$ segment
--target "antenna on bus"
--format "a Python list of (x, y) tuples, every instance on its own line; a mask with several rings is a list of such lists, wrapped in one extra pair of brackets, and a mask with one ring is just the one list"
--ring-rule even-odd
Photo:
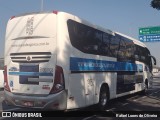
[(43, 6), (44, 2), (45, 1), (41, 0), (41, 11), (43, 11), (43, 8), (44, 4)]

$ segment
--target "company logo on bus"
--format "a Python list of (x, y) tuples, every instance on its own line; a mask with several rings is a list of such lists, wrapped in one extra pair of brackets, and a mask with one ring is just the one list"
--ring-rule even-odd
[(27, 56), (26, 59), (28, 62), (31, 61), (32, 57), (31, 56)]

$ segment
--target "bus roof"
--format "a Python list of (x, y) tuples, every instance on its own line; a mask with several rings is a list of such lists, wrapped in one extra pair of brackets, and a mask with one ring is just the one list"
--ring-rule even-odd
[(112, 35), (115, 36), (115, 33), (127, 38), (131, 40), (136, 44), (141, 46), (146, 47), (146, 45), (145, 44), (141, 42), (136, 39), (133, 38), (121, 33), (112, 31), (112, 30), (107, 29), (97, 25), (93, 24), (90, 22), (82, 18), (81, 18), (69, 13), (61, 11), (51, 11), (47, 12), (35, 12), (22, 14), (14, 16), (12, 16), (10, 20), (14, 18), (15, 17), (19, 17), (27, 15), (39, 14), (52, 13), (56, 14), (61, 13), (67, 14), (72, 16), (76, 19), (74, 20), (78, 20), (79, 19), (82, 23), (86, 25), (94, 28), (107, 33)]
[(44, 12), (43, 11), (41, 12), (37, 12), (25, 13), (14, 16), (11, 17), (10, 20), (16, 17), (26, 16), (27, 15), (42, 14), (52, 13), (57, 14), (62, 13), (67, 14), (74, 17), (76, 21), (78, 18), (82, 23), (86, 25), (94, 28), (100, 30), (109, 34), (114, 35), (114, 32), (110, 30), (97, 25), (93, 24), (90, 22), (84, 19), (74, 15), (73, 14), (61, 11), (57, 11), (53, 10), (55, 11), (50, 11), (46, 12), (48, 11)]

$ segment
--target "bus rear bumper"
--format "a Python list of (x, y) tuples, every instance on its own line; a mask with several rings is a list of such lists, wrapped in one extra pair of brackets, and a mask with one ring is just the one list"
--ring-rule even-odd
[(4, 93), (5, 101), (8, 105), (12, 105), (22, 107), (37, 108), (44, 109), (61, 110), (65, 110), (67, 107), (67, 92), (68, 91), (64, 90), (60, 92), (55, 94), (51, 94), (44, 96), (25, 95), (20, 95), (9, 92), (4, 90)]

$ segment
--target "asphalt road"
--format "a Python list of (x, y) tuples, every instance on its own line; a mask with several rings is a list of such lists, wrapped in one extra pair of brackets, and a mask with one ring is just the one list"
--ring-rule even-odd
[[(138, 112), (142, 113), (144, 116), (143, 111), (148, 112), (157, 115), (157, 110), (159, 114), (160, 112), (160, 78), (155, 78), (153, 82), (153, 87), (150, 89), (149, 89), (147, 94), (146, 95), (138, 94), (129, 95), (127, 96), (118, 98), (111, 101), (109, 103), (105, 112), (101, 113), (96, 111), (96, 106), (93, 106), (79, 110), (75, 110), (73, 113), (73, 118), (70, 114), (69, 117), (63, 117), (63, 114), (62, 115), (62, 117), (55, 117), (51, 119), (58, 120), (81, 120), (109, 120), (120, 119), (124, 120), (128, 119), (128, 115), (126, 119), (125, 114), (125, 112), (130, 113), (131, 113), (129, 120), (130, 119), (134, 119), (136, 118), (132, 118), (132, 113)], [(0, 91), (0, 111), (6, 111), (4, 112), (15, 111), (15, 112), (22, 111), (40, 111), (36, 109), (31, 109), (15, 107), (13, 106), (8, 106), (4, 103), (3, 90), (2, 88)], [(149, 114), (147, 112), (147, 115), (145, 113), (145, 119), (153, 119), (152, 116), (146, 116)], [(119, 116), (118, 118), (114, 117), (115, 118), (110, 117), (110, 115), (114, 115), (112, 114)], [(0, 118), (1, 119), (7, 120), (12, 119), (10, 118)], [(48, 112), (51, 114), (55, 114), (54, 112), (50, 111)], [(121, 114), (125, 116), (124, 117), (120, 116)], [(137, 119), (144, 119), (138, 117)], [(11, 120), (15, 119), (17, 120), (17, 118), (11, 118), (13, 119)], [(59, 116), (61, 113), (58, 113)], [(85, 115), (88, 114), (88, 116)], [(109, 115), (109, 117), (106, 116)], [(29, 119), (32, 120), (32, 118)], [(69, 114), (64, 114), (67, 115)], [(84, 113), (84, 117), (83, 115)], [(82, 118), (81, 116), (82, 114)]]

